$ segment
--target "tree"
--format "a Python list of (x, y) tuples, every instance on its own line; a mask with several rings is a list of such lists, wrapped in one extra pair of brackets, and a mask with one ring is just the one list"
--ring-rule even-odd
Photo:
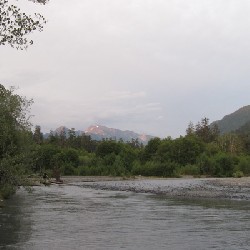
[(209, 124), (209, 119), (205, 117), (206, 118), (202, 118), (200, 122), (199, 122), (194, 126), (192, 122), (190, 122), (187, 129), (186, 130), (187, 136), (194, 135), (195, 135), (200, 138), (206, 143), (212, 142), (216, 140), (217, 139), (219, 135), (219, 131), (218, 126), (217, 124)]
[(68, 130), (68, 141), (67, 139), (68, 143), (68, 146), (70, 147), (74, 147), (76, 146), (76, 142), (75, 138), (76, 140), (76, 135), (75, 128), (72, 128)]
[(65, 147), (67, 138), (66, 134), (66, 130), (65, 127), (63, 127), (59, 134), (59, 142), (61, 147)]
[(171, 145), (170, 152), (168, 152), (168, 156), (170, 160), (179, 164), (183, 166), (189, 164), (193, 164), (195, 163), (198, 156), (203, 152), (204, 148), (204, 146), (202, 142), (199, 138), (189, 136), (191, 137), (181, 137), (174, 140)]
[(33, 101), (20, 96), (14, 93), (14, 87), (8, 90), (4, 86), (0, 84), (0, 157), (10, 156), (17, 153), (21, 149), (18, 145), (21, 131), (30, 130), (31, 124), (27, 116), (29, 112), (29, 108)]
[(152, 159), (155, 155), (161, 143), (161, 139), (157, 137), (152, 139), (151, 139), (145, 147), (144, 150), (142, 157), (142, 161), (144, 161), (144, 162)]
[(232, 154), (238, 154), (243, 152), (243, 142), (241, 138), (237, 135), (232, 133), (226, 133), (228, 134), (224, 134), (218, 138), (217, 142), (219, 147), (221, 151)]
[(82, 135), (76, 137), (75, 140), (75, 144), (76, 148), (81, 149), (83, 149), (90, 153), (90, 152), (94, 152), (96, 149), (97, 145), (97, 141), (93, 140), (92, 140), (90, 135), (87, 135), (83, 133)]
[(113, 140), (103, 140), (97, 147), (96, 151), (96, 155), (102, 158), (103, 158), (108, 155), (112, 154), (117, 155), (120, 153), (122, 148), (120, 144)]
[(138, 138), (134, 139), (133, 137), (131, 140), (132, 141), (127, 141), (127, 144), (131, 146), (133, 148), (143, 148), (143, 144), (141, 143), (140, 142)]
[(35, 143), (41, 145), (43, 141), (43, 133), (41, 131), (41, 127), (37, 125), (35, 128), (34, 134), (33, 135), (33, 139)]
[(0, 192), (3, 196), (7, 196), (12, 193), (16, 186), (19, 185), (18, 179), (18, 175), (23, 172), (28, 163), (26, 155), (31, 151), (26, 149), (29, 147), (31, 134), (30, 129), (31, 125), (29, 121), (29, 108), (32, 103), (32, 100), (28, 100), (24, 97), (22, 97), (14, 93), (14, 88), (7, 89), (2, 85), (0, 83)]
[[(27, 116), (32, 101), (18, 95), (14, 94), (14, 88), (7, 89), (2, 85), (0, 83), (0, 196), (6, 198), (13, 193), (18, 185), (20, 185), (20, 174), (24, 172), (23, 168), (27, 167), (27, 165), (33, 165), (32, 163), (31, 150), (26, 150), (31, 144), (32, 134), (30, 130), (31, 125)], [(0, 0), (0, 45), (5, 45), (7, 44), (14, 48), (23, 50), (33, 43), (33, 40), (28, 40), (27, 35), (36, 30), (42, 31), (46, 21), (42, 15), (36, 13), (33, 17), (29, 16), (22, 12), (17, 6), (10, 4), (8, 0)], [(30, 0), (36, 3), (46, 4), (47, 0)]]
[[(46, 22), (45, 18), (41, 14), (35, 13), (33, 17), (22, 12), (20, 8), (12, 4), (9, 4), (9, 0), (0, 0), (0, 45), (4, 45), (9, 44), (11, 47), (23, 50), (27, 48), (28, 46), (33, 44), (33, 41), (28, 39), (27, 36), (31, 33), (36, 30), (41, 31), (43, 30), (43, 26)], [(32, 0), (33, 2), (38, 3), (44, 4), (48, 1), (44, 0)]]
[(189, 137), (189, 135), (194, 135), (195, 133), (195, 128), (193, 123), (191, 122), (190, 122), (187, 129), (186, 128), (186, 133)]

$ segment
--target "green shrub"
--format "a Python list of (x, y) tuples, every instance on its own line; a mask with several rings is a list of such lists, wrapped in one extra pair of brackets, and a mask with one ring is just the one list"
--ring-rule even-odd
[(83, 176), (89, 176), (90, 174), (89, 175), (90, 171), (88, 166), (80, 166), (78, 169), (78, 175)]
[(196, 165), (189, 164), (180, 168), (180, 172), (178, 172), (182, 175), (189, 175), (196, 176), (200, 175), (200, 170), (198, 166)]
[(64, 164), (63, 168), (62, 169), (62, 173), (65, 175), (76, 175), (77, 173), (76, 167), (75, 169), (71, 164)]
[(131, 174), (134, 175), (141, 175), (142, 167), (141, 163), (138, 161), (134, 161), (132, 165)]
[(215, 172), (215, 163), (213, 159), (214, 158), (209, 157), (207, 154), (203, 153), (197, 160), (197, 166), (199, 169), (200, 174), (203, 175), (208, 175), (213, 176)]
[(248, 157), (244, 156), (246, 157), (241, 157), (238, 164), (237, 169), (243, 172), (244, 175), (250, 175), (250, 159), (249, 155)]
[(235, 157), (232, 156), (224, 153), (221, 153), (216, 155), (214, 161), (215, 159), (215, 176), (222, 177), (232, 177), (234, 170), (234, 169), (236, 165), (235, 163), (236, 161)]
[(241, 171), (237, 171), (233, 173), (233, 177), (235, 178), (239, 178), (244, 177), (244, 173)]
[(178, 164), (174, 162), (170, 162), (148, 161), (144, 164), (143, 165), (141, 164), (137, 161), (135, 161), (133, 165), (131, 173), (134, 175), (153, 176), (172, 177), (176, 176), (176, 171), (179, 166)]

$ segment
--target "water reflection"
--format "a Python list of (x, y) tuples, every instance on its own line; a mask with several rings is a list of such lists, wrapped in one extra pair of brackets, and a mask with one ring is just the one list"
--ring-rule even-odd
[(205, 199), (195, 198), (178, 198), (180, 197), (174, 198), (168, 198), (163, 195), (152, 195), (154, 196), (150, 196), (150, 198), (159, 202), (164, 202), (164, 201), (169, 204), (169, 202), (170, 202), (175, 205), (189, 205), (193, 207), (194, 206), (200, 206), (204, 208), (204, 209), (208, 208), (238, 210), (243, 210), (250, 211), (250, 202), (248, 201), (239, 200), (219, 199), (218, 198), (214, 199), (204, 198)]
[(28, 197), (24, 196), (23, 190), (21, 191), (16, 195), (15, 195), (8, 200), (6, 200), (4, 206), (0, 208), (0, 247), (6, 249), (18, 249), (18, 245), (29, 240), (32, 231), (31, 230), (32, 221), (31, 220), (32, 207), (28, 206)]
[(54, 186), (50, 187), (37, 187), (31, 195), (21, 192), (8, 202), (4, 208), (0, 210), (0, 233), (1, 245), (5, 249), (29, 249), (33, 250), (44, 249), (120, 249), (172, 249), (247, 249), (250, 243), (248, 238), (250, 222), (249, 211), (250, 202), (245, 202), (210, 200), (191, 200), (167, 199), (166, 197), (149, 194), (140, 194), (118, 191), (107, 191), (88, 189), (78, 186)]

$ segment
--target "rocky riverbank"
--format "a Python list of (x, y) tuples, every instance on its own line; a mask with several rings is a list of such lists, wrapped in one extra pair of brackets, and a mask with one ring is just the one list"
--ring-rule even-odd
[(160, 178), (149, 178), (137, 177), (133, 179), (124, 180), (123, 178), (119, 177), (63, 177), (64, 183), (70, 185), (79, 185), (86, 188), (91, 188), (105, 190), (124, 191), (128, 191), (140, 193), (148, 193), (165, 195), (169, 197), (182, 198), (200, 198), (246, 200), (250, 200), (250, 177), (237, 178), (203, 178), (199, 179), (191, 178), (166, 179)]

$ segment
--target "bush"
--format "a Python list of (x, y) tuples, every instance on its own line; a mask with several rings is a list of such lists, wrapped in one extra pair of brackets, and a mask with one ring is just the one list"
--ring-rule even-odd
[(3, 158), (0, 162), (0, 197), (1, 195), (4, 199), (9, 198), (10, 195), (14, 194), (17, 188), (21, 183), (21, 177), (17, 174), (19, 174), (16, 168), (19, 167), (15, 165), (15, 157), (12, 158), (4, 159)]
[(114, 176), (121, 176), (129, 174), (127, 173), (129, 172), (125, 169), (124, 162), (120, 156), (118, 156), (120, 155), (116, 156), (115, 160), (112, 166), (112, 170), (114, 170), (110, 173)]
[(83, 176), (89, 176), (90, 174), (89, 175), (90, 171), (88, 166), (80, 166), (78, 169), (78, 175)]
[(142, 165), (138, 162), (136, 160), (133, 165), (132, 171), (131, 171), (133, 175), (155, 176), (170, 177), (176, 176), (176, 170), (179, 166), (177, 163), (173, 162), (164, 162), (164, 163), (156, 161), (149, 161)]
[(209, 175), (213, 176), (215, 172), (215, 163), (213, 159), (213, 158), (210, 157), (206, 154), (204, 153), (198, 158), (197, 163), (197, 167), (199, 168), (199, 172), (201, 172), (198, 174), (205, 175)]
[(235, 178), (239, 178), (244, 177), (244, 173), (241, 171), (235, 171), (237, 172), (233, 173), (233, 177)]
[(217, 155), (216, 154), (215, 161), (215, 175), (219, 177), (232, 177), (234, 170), (234, 169), (236, 165), (236, 158), (232, 156), (227, 154), (222, 153)]
[(138, 161), (134, 161), (132, 165), (131, 174), (134, 175), (141, 175), (142, 170), (142, 166), (140, 162)]
[(64, 164), (62, 171), (64, 175), (76, 175), (77, 173), (76, 169), (70, 164)]
[(243, 172), (244, 175), (250, 175), (250, 158), (249, 156), (247, 157), (241, 157), (238, 164), (237, 169), (238, 170), (242, 172)]
[(179, 174), (182, 175), (186, 175), (199, 176), (200, 174), (200, 170), (198, 166), (197, 165), (193, 165), (189, 164), (188, 165), (181, 167), (180, 170)]
[(89, 155), (80, 155), (79, 158), (79, 165), (82, 166), (90, 166), (91, 164), (91, 162), (94, 157), (92, 154), (87, 154)]

